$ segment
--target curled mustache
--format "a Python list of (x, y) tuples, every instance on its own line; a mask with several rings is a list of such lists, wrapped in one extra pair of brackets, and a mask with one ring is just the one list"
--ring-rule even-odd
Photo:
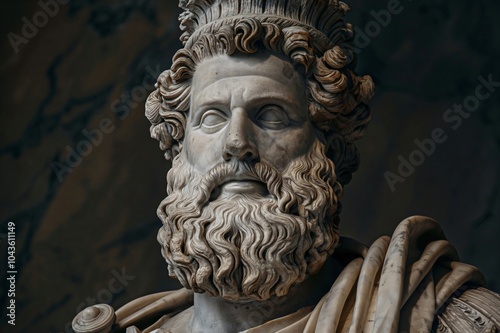
[[(297, 197), (291, 194), (298, 189), (294, 188), (293, 184), (285, 179), (282, 174), (270, 165), (264, 162), (250, 163), (251, 162), (231, 160), (231, 161), (219, 163), (203, 175), (198, 175), (199, 179), (197, 180), (198, 186), (190, 188), (190, 193), (181, 193), (193, 199), (186, 201), (186, 205), (192, 205), (201, 208), (218, 195), (219, 187), (228, 181), (236, 179), (242, 179), (259, 181), (265, 184), (269, 193), (277, 202), (279, 210), (284, 213), (300, 215), (306, 218), (307, 212), (303, 211), (304, 205), (298, 202), (300, 198), (307, 205), (314, 202), (317, 197), (315, 191), (310, 191), (302, 194), (300, 190)], [(327, 178), (326, 183), (328, 187), (322, 182), (317, 182), (310, 184), (319, 188), (324, 188), (325, 192), (331, 191), (330, 185), (335, 188), (335, 195), (329, 196), (332, 200), (327, 203), (330, 211), (335, 212), (338, 208), (336, 198), (342, 194), (342, 189), (339, 184), (331, 180), (330, 176), (323, 173), (321, 178)], [(167, 191), (168, 195), (175, 195), (175, 189), (180, 189), (187, 188), (187, 185), (193, 180), (183, 178), (176, 174), (169, 172), (167, 179), (168, 184)], [(295, 170), (298, 172), (304, 172), (306, 167), (302, 165), (302, 170)], [(315, 172), (314, 167), (310, 166), (311, 172)], [(316, 209), (321, 208), (316, 206)]]

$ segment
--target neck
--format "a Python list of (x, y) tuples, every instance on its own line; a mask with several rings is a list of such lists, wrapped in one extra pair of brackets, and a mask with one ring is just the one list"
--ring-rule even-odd
[(263, 301), (239, 302), (226, 300), (220, 297), (211, 297), (205, 293), (201, 294), (195, 293), (194, 300), (194, 312), (189, 325), (190, 327), (189, 332), (196, 333), (212, 332), (229, 333), (239, 332), (260, 325), (269, 321), (292, 313), (304, 307), (316, 305), (319, 301), (328, 291), (331, 287), (337, 275), (332, 260), (327, 260), (318, 274), (309, 277), (301, 284), (291, 289), (286, 296), (280, 297), (273, 296), (269, 300)]

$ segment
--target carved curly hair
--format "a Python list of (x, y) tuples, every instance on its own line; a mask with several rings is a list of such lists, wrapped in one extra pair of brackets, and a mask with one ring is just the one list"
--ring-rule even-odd
[(306, 84), (310, 118), (317, 130), (319, 139), (325, 144), (328, 157), (335, 163), (338, 183), (346, 185), (351, 179), (351, 174), (358, 169), (359, 155), (354, 141), (361, 138), (370, 119), (370, 110), (366, 103), (371, 99), (374, 89), (373, 82), (369, 76), (357, 76), (354, 71), (355, 57), (352, 46), (353, 34), (352, 26), (339, 19), (335, 24), (332, 42), (335, 46), (323, 51), (310, 31), (292, 21), (273, 16), (264, 17), (239, 17), (228, 19), (220, 19), (204, 29), (203, 33), (175, 54), (171, 68), (160, 75), (157, 82), (156, 89), (148, 98), (146, 104), (146, 116), (151, 123), (151, 136), (160, 141), (160, 148), (165, 151), (166, 158), (171, 159), (181, 151), (186, 120), (190, 105), (191, 80), (198, 64), (205, 58), (224, 54), (231, 55), (238, 52), (250, 54), (266, 49), (273, 53), (286, 56), (298, 71), (304, 75)]

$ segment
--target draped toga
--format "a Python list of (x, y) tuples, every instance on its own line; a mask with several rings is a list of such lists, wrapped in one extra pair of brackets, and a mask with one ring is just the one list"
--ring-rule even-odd
[[(392, 237), (385, 236), (378, 239), (369, 247), (349, 238), (341, 237), (340, 244), (331, 258), (343, 268), (329, 291), (316, 306), (311, 306), (244, 331), (244, 333), (261, 333), (265, 332), (294, 333), (303, 332), (330, 333), (334, 332), (351, 333), (362, 332), (393, 333), (456, 332), (500, 332), (500, 295), (484, 288), (484, 278), (477, 268), (460, 262), (455, 249), (446, 239), (444, 233), (436, 222), (429, 218), (416, 216), (405, 219), (398, 225)], [(118, 327), (131, 326), (137, 319), (162, 311), (163, 317), (143, 332), (175, 333), (175, 327), (187, 327), (193, 311), (192, 302), (192, 291), (182, 290), (148, 296), (147, 302), (132, 302), (116, 312)], [(129, 327), (128, 332), (142, 332), (135, 327)]]

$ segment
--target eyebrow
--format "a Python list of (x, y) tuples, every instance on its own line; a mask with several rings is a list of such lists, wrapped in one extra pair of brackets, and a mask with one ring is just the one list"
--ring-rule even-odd
[(273, 91), (271, 92), (266, 92), (248, 100), (252, 101), (251, 102), (262, 105), (269, 104), (280, 104), (286, 106), (297, 108), (300, 108), (300, 101), (294, 98), (290, 99), (283, 96), (283, 94)]
[[(277, 92), (273, 91), (268, 91), (266, 92), (261, 92), (257, 95), (253, 95), (249, 98), (245, 99), (248, 103), (263, 104), (281, 104), (290, 106), (295, 107), (300, 107), (299, 100), (291, 99), (284, 97), (282, 93)], [(227, 104), (229, 96), (221, 96), (220, 98), (215, 96), (208, 96), (205, 99), (203, 95), (199, 95), (195, 100), (196, 104), (213, 106), (218, 105), (222, 105)]]
[[(269, 91), (267, 90), (259, 92), (258, 96), (252, 95), (252, 97), (255, 96), (255, 98), (247, 99), (256, 102), (264, 102), (268, 100), (275, 99), (280, 100), (289, 105), (293, 105), (299, 107), (298, 103), (290, 103), (288, 99), (281, 97), (286, 91), (287, 85), (280, 81), (269, 78), (265, 78), (273, 81), (277, 84), (282, 86), (286, 89), (281, 92)], [(227, 98), (230, 97), (230, 94), (222, 97), (222, 99), (217, 99), (211, 93), (206, 100), (203, 100), (203, 104), (208, 105), (217, 105), (223, 104), (227, 102)], [(198, 97), (192, 101), (196, 102), (199, 99), (207, 95), (206, 89), (219, 82), (232, 78), (232, 76), (230, 77), (223, 78), (204, 86), (198, 93)], [(248, 77), (255, 76), (253, 75), (245, 75)]]

